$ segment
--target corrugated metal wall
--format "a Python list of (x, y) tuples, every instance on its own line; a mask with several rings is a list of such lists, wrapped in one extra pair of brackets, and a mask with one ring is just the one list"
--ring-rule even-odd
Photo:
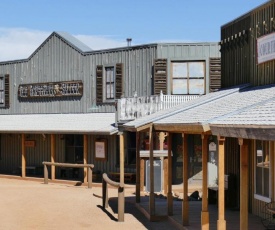
[[(124, 63), (124, 72), (125, 76), (124, 87), (124, 97), (133, 96), (135, 91), (140, 95), (150, 95), (152, 91), (152, 71), (153, 61), (156, 56), (156, 45), (141, 46), (135, 47), (127, 47), (124, 49), (116, 49), (87, 53), (83, 55), (56, 36), (52, 36), (28, 61), (16, 62), (8, 62), (0, 64), (0, 73), (6, 73), (10, 75), (10, 101), (11, 107), (8, 109), (0, 109), (1, 114), (41, 113), (71, 113), (94, 112), (114, 112), (114, 105), (100, 106), (95, 109), (96, 84), (95, 80), (96, 72), (96, 65), (101, 65), (106, 66), (118, 63)], [(19, 102), (17, 93), (19, 84), (23, 84), (64, 81), (69, 81), (72, 80), (83, 80), (83, 96), (80, 98), (71, 97), (54, 99), (56, 98), (27, 99)]]
[(188, 43), (168, 44), (170, 43), (164, 44), (159, 44), (157, 50), (157, 58), (167, 58), (168, 62), (168, 67), (167, 71), (168, 75), (167, 87), (168, 91), (167, 94), (171, 94), (170, 89), (171, 89), (170, 82), (171, 74), (170, 76), (171, 70), (171, 61), (179, 61), (196, 60), (196, 61), (200, 60), (204, 60), (206, 64), (206, 80), (205, 85), (207, 86), (206, 89), (206, 93), (209, 93), (209, 87), (208, 87), (210, 83), (209, 76), (210, 69), (209, 68), (209, 60), (212, 56), (213, 57), (217, 58), (221, 56), (219, 49), (220, 49), (218, 42), (213, 42), (209, 43)]

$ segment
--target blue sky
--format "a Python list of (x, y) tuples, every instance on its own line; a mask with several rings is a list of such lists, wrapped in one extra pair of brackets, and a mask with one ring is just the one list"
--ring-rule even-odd
[(246, 13), (252, 9), (266, 2), (266, 0), (233, 0), (227, 1), (209, 0), (205, 1), (199, 0), (108, 0), (1, 0), (0, 29), (0, 61), (26, 58), (54, 31), (65, 31), (75, 36), (94, 50), (126, 46), (126, 38), (132, 37), (132, 45), (136, 45), (159, 42), (199, 42), (220, 41), (220, 27), (234, 19)]

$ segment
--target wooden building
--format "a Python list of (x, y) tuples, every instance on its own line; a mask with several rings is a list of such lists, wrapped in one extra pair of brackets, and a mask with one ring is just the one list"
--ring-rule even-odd
[[(42, 176), (41, 167), (43, 161), (77, 163), (91, 163), (95, 165), (94, 171), (100, 174), (104, 172), (119, 172), (119, 138), (117, 125), (119, 121), (116, 114), (117, 100), (124, 98), (130, 98), (134, 95), (145, 98), (155, 95), (159, 96), (161, 92), (165, 95), (184, 96), (198, 96), (217, 90), (220, 86), (220, 56), (218, 43), (165, 43), (131, 46), (102, 50), (93, 50), (69, 34), (62, 32), (54, 32), (26, 59), (0, 62), (0, 80), (1, 84), (0, 105), (0, 112), (2, 120), (0, 131), (0, 173), (28, 176)], [(125, 153), (125, 172), (135, 173), (136, 148), (134, 135), (126, 134), (124, 149)], [(83, 179), (83, 170), (69, 170), (52, 167), (51, 179), (59, 178), (66, 179)]]
[[(221, 80), (222, 90), (218, 92), (203, 96), (182, 106), (168, 112), (159, 112), (144, 119), (139, 119), (124, 125), (126, 130), (141, 132), (145, 130), (150, 131), (150, 156), (151, 166), (154, 158), (153, 151), (154, 132), (167, 132), (169, 137), (168, 146), (168, 194), (168, 204), (167, 215), (173, 215), (173, 210), (171, 194), (171, 186), (172, 164), (171, 150), (174, 142), (173, 133), (182, 133), (182, 147), (183, 165), (182, 172), (184, 185), (183, 190), (184, 194), (182, 218), (183, 225), (188, 225), (188, 205), (187, 194), (188, 164), (190, 151), (187, 136), (200, 134), (202, 147), (203, 194), (207, 194), (207, 169), (208, 157), (212, 151), (216, 151), (218, 155), (218, 182), (217, 186), (219, 215), (217, 221), (217, 229), (226, 229), (226, 221), (224, 209), (228, 207), (240, 210), (240, 229), (249, 229), (248, 213), (252, 213), (261, 217), (264, 226), (269, 229), (274, 228), (275, 224), (274, 217), (275, 210), (274, 199), (275, 190), (274, 183), (274, 131), (275, 109), (274, 105), (275, 97), (275, 73), (274, 69), (275, 63), (275, 1), (271, 0), (226, 24), (221, 27), (221, 64), (222, 76)], [(202, 229), (209, 229), (209, 218), (207, 196), (203, 196), (201, 218)], [(153, 188), (150, 192), (150, 214), (153, 218), (157, 214), (154, 204)], [(209, 145), (214, 139), (214, 149)], [(225, 188), (226, 178), (228, 178), (228, 183)], [(230, 177), (235, 179), (230, 184)], [(140, 190), (137, 186), (137, 195)]]

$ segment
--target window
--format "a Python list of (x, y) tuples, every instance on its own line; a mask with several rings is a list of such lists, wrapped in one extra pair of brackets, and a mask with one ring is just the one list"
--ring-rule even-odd
[(180, 95), (181, 94), (204, 94), (205, 92), (205, 62), (203, 61), (193, 61), (191, 62), (173, 62), (171, 63), (172, 67), (172, 94)]
[(9, 107), (9, 75), (7, 74), (5, 75), (0, 75), (0, 107), (4, 107), (5, 108)]
[(121, 63), (116, 63), (118, 64), (112, 66), (110, 65), (107, 66), (99, 65), (96, 68), (96, 100), (97, 104), (106, 103), (114, 103), (114, 99), (119, 99), (123, 93), (124, 89), (123, 88), (123, 64)]
[(267, 141), (263, 141), (257, 140), (256, 143), (256, 154), (255, 152), (256, 157), (256, 161), (255, 168), (256, 166), (255, 175), (255, 198), (257, 198), (264, 201), (269, 201), (270, 193), (270, 163), (269, 142)]
[(65, 161), (68, 163), (83, 163), (83, 135), (66, 135), (65, 140)]
[(115, 76), (114, 67), (106, 67), (105, 70), (105, 79), (106, 79), (105, 83), (106, 95), (105, 93), (106, 100), (112, 99), (116, 98), (114, 97), (115, 87)]

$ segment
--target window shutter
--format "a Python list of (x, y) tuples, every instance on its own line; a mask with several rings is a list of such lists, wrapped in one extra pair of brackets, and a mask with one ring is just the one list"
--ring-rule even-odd
[(10, 83), (9, 78), (9, 74), (6, 74), (5, 77), (5, 107), (8, 108), (10, 107), (10, 91), (9, 86), (10, 84), (9, 81)]
[(116, 90), (115, 97), (116, 99), (120, 99), (123, 94), (124, 89), (123, 88), (123, 63), (117, 63), (116, 66), (116, 77), (115, 75), (116, 83)]
[(96, 68), (96, 103), (102, 103), (103, 101), (103, 67), (102, 65), (98, 65)]
[(213, 92), (219, 90), (221, 87), (221, 58), (210, 58), (209, 61), (209, 73), (210, 81), (209, 92)]
[(163, 94), (167, 94), (167, 59), (155, 59), (154, 62), (154, 94), (156, 95), (160, 94), (161, 90), (163, 93)]

